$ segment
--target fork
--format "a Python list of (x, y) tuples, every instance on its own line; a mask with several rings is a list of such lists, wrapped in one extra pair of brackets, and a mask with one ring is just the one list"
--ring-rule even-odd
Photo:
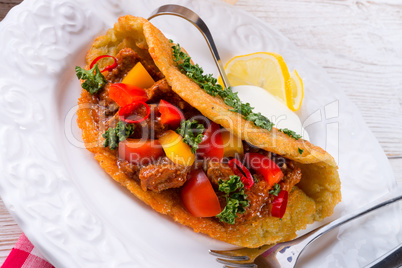
[(384, 201), (373, 205), (359, 209), (352, 213), (339, 218), (313, 230), (308, 233), (293, 240), (279, 243), (272, 245), (267, 245), (257, 248), (243, 248), (232, 250), (210, 250), (210, 254), (219, 257), (217, 260), (220, 263), (226, 265), (223, 267), (252, 268), (258, 267), (255, 263), (258, 256), (258, 264), (262, 264), (266, 267), (275, 267), (290, 268), (295, 266), (299, 257), (305, 248), (311, 243), (324, 234), (341, 225), (359, 217), (402, 199), (402, 194)]

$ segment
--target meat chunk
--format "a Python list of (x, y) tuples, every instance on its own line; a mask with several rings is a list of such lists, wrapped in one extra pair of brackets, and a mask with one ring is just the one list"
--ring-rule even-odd
[(149, 98), (151, 102), (159, 102), (161, 98), (167, 101), (181, 109), (184, 109), (190, 106), (177, 95), (172, 89), (168, 83), (166, 79), (162, 79), (158, 81), (157, 81), (153, 86), (147, 89), (145, 89)]
[(220, 179), (225, 180), (229, 179), (230, 176), (235, 174), (232, 170), (229, 166), (230, 165), (221, 162), (213, 161), (208, 161), (207, 164), (207, 176), (210, 180), (211, 182), (214, 186), (218, 186), (218, 182)]
[(130, 48), (125, 48), (120, 50), (120, 51), (116, 56), (116, 57), (118, 63), (117, 67), (107, 74), (106, 79), (112, 82), (120, 82), (125, 75), (133, 68), (136, 63), (140, 61), (140, 58), (138, 54)]
[(118, 161), (118, 165), (121, 170), (128, 176), (132, 179), (134, 179), (138, 180), (138, 175), (141, 167), (138, 165), (131, 163), (131, 162), (120, 159)]
[(282, 171), (284, 174), (284, 176), (282, 180), (279, 184), (282, 190), (290, 191), (293, 187), (295, 185), (301, 180), (301, 169), (297, 166), (296, 166), (294, 162), (289, 160), (286, 160), (286, 164), (282, 166)]
[(119, 107), (116, 102), (115, 102), (110, 98), (105, 98), (99, 101), (99, 105), (103, 107), (101, 108), (104, 108), (104, 116), (106, 117), (113, 116), (119, 109)]
[[(165, 132), (168, 128), (168, 126), (161, 123), (160, 116), (158, 108), (156, 104), (149, 105), (150, 109), (150, 113), (149, 117), (140, 123), (136, 124), (136, 127), (134, 131), (133, 138), (141, 139), (153, 139), (157, 138)], [(146, 116), (147, 112), (145, 107), (142, 106), (132, 114), (136, 116), (134, 117), (142, 118)]]
[(105, 123), (104, 125), (106, 129), (111, 128), (115, 128), (120, 120), (118, 113), (116, 112), (114, 116), (110, 117), (109, 118)]
[(144, 191), (149, 190), (157, 192), (172, 188), (179, 188), (185, 183), (187, 179), (187, 175), (191, 168), (178, 165), (169, 160), (167, 157), (162, 157), (157, 163), (148, 165), (142, 168), (139, 173), (139, 178), (141, 182), (141, 186)]
[(112, 70), (112, 71), (107, 73), (106, 78), (108, 81), (116, 83), (121, 81), (128, 72), (134, 67), (136, 63), (141, 62), (144, 67), (153, 78), (154, 80), (158, 80), (163, 78), (164, 76), (154, 64), (151, 58), (146, 58), (142, 57), (145, 55), (139, 55), (137, 52), (130, 48), (122, 48), (116, 56), (116, 58), (118, 63), (117, 67)]
[(145, 89), (150, 100), (157, 100), (160, 98), (165, 97), (165, 95), (170, 94), (172, 94), (172, 90), (166, 79), (162, 79), (158, 81), (151, 87), (146, 89)]
[(246, 220), (258, 216), (260, 217), (269, 212), (269, 206), (270, 196), (269, 194), (270, 188), (267, 182), (263, 179), (253, 185), (250, 189), (246, 189), (245, 192), (249, 201), (249, 206), (244, 214), (238, 214), (239, 218), (235, 222), (241, 222)]
[(186, 118), (189, 118), (196, 115), (201, 114), (197, 110), (182, 99), (179, 95), (174, 92), (168, 83), (166, 79), (161, 79), (155, 83), (152, 87), (145, 89), (149, 98), (151, 102), (157, 103), (162, 99), (174, 105), (182, 110)]

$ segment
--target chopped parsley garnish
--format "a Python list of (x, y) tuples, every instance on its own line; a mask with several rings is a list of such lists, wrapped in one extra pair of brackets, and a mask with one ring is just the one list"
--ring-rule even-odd
[(223, 89), (222, 86), (217, 83), (217, 79), (210, 74), (207, 75), (203, 74), (203, 69), (197, 64), (192, 64), (191, 59), (185, 52), (181, 51), (180, 44), (172, 45), (174, 60), (177, 64), (181, 72), (198, 84), (207, 94), (214, 96), (220, 96), (223, 100), (225, 104), (233, 108), (231, 111), (241, 114), (245, 119), (252, 122), (257, 126), (268, 130), (272, 130), (273, 124), (271, 121), (260, 113), (253, 113), (254, 107), (251, 107), (249, 103), (242, 103), (238, 95), (229, 88)]
[(220, 180), (218, 181), (219, 187), (219, 191), (220, 191), (226, 194), (229, 194), (238, 190), (239, 189), (244, 191), (244, 185), (239, 176), (235, 175), (231, 175), (229, 178), (229, 180)]
[(301, 154), (305, 151), (302, 149), (298, 148), (299, 155), (300, 154)]
[(280, 186), (279, 184), (275, 183), (274, 187), (269, 192), (269, 194), (271, 194), (275, 196), (278, 196), (279, 192), (281, 191)]
[(176, 131), (177, 133), (183, 137), (183, 141), (191, 147), (192, 154), (193, 153), (197, 151), (199, 143), (201, 143), (202, 139), (203, 139), (204, 125), (200, 124), (195, 120), (189, 121), (191, 120), (182, 120), (180, 124), (180, 126)]
[(93, 68), (89, 70), (86, 70), (78, 66), (75, 67), (76, 74), (79, 80), (80, 79), (85, 80), (82, 84), (82, 88), (88, 91), (91, 95), (95, 94), (105, 86), (107, 82), (105, 78), (100, 71), (97, 64), (95, 64)]
[(297, 140), (301, 138), (302, 138), (302, 136), (293, 131), (286, 128), (282, 129), (277, 129), (280, 131), (286, 134), (292, 138), (296, 139)]
[(173, 52), (174, 60), (178, 65), (181, 71), (186, 74), (186, 76), (190, 78), (195, 82), (209, 94), (214, 96), (218, 95), (219, 91), (223, 90), (221, 86), (217, 84), (217, 80), (211, 74), (207, 75), (203, 75), (203, 70), (198, 64), (194, 65), (191, 63), (191, 59), (185, 52), (181, 51), (181, 48), (179, 44), (172, 46)]
[(251, 121), (257, 126), (268, 130), (271, 131), (274, 124), (268, 119), (260, 113), (250, 113), (246, 118), (246, 120)]
[(126, 140), (129, 136), (133, 134), (134, 130), (134, 125), (130, 124), (125, 124), (124, 122), (120, 121), (119, 121), (116, 126), (115, 128), (110, 128), (103, 134), (102, 135), (105, 140), (103, 146), (106, 147), (110, 146), (110, 149), (115, 150), (118, 146), (119, 142)]
[(225, 193), (226, 205), (222, 212), (216, 216), (220, 221), (225, 222), (230, 224), (234, 224), (237, 216), (237, 212), (241, 214), (245, 212), (245, 207), (249, 207), (249, 200), (246, 199), (247, 195), (244, 194), (244, 185), (241, 181), (239, 176), (233, 175), (228, 178), (230, 179), (225, 181), (223, 180), (218, 180), (219, 187), (219, 191)]

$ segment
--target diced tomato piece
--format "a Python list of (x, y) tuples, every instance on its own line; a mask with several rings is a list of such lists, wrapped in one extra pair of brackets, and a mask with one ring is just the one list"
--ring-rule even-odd
[(272, 203), (271, 212), (271, 216), (281, 218), (283, 217), (286, 211), (288, 200), (288, 192), (284, 190), (281, 190), (278, 195), (278, 196), (275, 197)]
[(120, 159), (123, 159), (135, 164), (148, 164), (153, 162), (160, 157), (164, 155), (164, 152), (161, 145), (158, 140), (149, 140), (131, 139), (127, 139), (119, 143), (119, 146), (118, 150)]
[(215, 216), (221, 212), (219, 200), (213, 188), (211, 183), (206, 175), (203, 170), (195, 170), (190, 173), (188, 181), (184, 185), (181, 192), (181, 196), (183, 203), (185, 207), (193, 216), (198, 217), (211, 217)]
[(263, 176), (270, 186), (272, 187), (282, 179), (284, 175), (278, 165), (272, 160), (268, 157), (258, 153), (246, 153), (245, 156), (245, 160), (249, 168), (253, 169), (254, 170), (258, 173)]
[(184, 120), (184, 116), (180, 109), (166, 101), (162, 99), (161, 98), (158, 108), (161, 115), (161, 123), (173, 127), (178, 127), (181, 121)]
[(219, 125), (211, 121), (209, 126), (203, 134), (204, 136), (202, 141), (199, 145), (197, 152), (198, 155), (204, 158), (206, 158), (219, 161), (223, 158), (224, 153), (224, 149), (221, 129)]
[(118, 105), (122, 107), (132, 103), (136, 101), (144, 102), (148, 100), (148, 97), (146, 91), (136, 86), (124, 84), (122, 83), (115, 83), (110, 85), (109, 90), (109, 97), (115, 101)]

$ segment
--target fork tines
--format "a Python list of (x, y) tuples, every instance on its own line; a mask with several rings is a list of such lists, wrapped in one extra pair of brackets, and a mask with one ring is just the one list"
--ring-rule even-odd
[(218, 257), (217, 262), (218, 262), (225, 265), (224, 267), (227, 268), (257, 268), (258, 266), (256, 264), (252, 263), (242, 263), (234, 262), (229, 260), (219, 259)]

